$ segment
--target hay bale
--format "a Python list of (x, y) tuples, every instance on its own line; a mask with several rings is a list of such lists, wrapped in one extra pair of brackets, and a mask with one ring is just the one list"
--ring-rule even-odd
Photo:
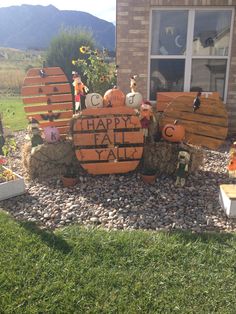
[(143, 167), (148, 168), (154, 169), (158, 171), (158, 173), (163, 174), (171, 175), (175, 173), (177, 164), (178, 156), (179, 151), (184, 150), (190, 153), (190, 157), (189, 172), (192, 173), (197, 171), (202, 164), (204, 155), (203, 154), (203, 150), (199, 147), (187, 145), (182, 143), (171, 143), (164, 141), (153, 143), (149, 143), (145, 144), (144, 148), (143, 161)]
[(31, 143), (26, 143), (23, 148), (22, 153), (23, 164), (28, 176), (30, 179), (39, 178), (39, 179), (46, 178), (63, 174), (66, 172), (66, 168), (69, 164), (74, 168), (78, 169), (78, 173), (82, 171), (82, 169), (76, 157), (72, 142), (67, 140), (62, 142), (54, 143), (45, 143), (36, 147), (35, 146), (32, 150)]

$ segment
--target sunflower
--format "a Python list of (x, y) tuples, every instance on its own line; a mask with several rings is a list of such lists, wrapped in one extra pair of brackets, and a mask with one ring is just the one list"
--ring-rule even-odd
[(105, 76), (101, 76), (99, 81), (101, 82), (99, 83), (103, 83), (105, 80)]
[(84, 54), (87, 52), (87, 47), (83, 46), (80, 47), (80, 51), (83, 55)]
[(75, 65), (76, 65), (76, 60), (72, 60), (72, 64)]

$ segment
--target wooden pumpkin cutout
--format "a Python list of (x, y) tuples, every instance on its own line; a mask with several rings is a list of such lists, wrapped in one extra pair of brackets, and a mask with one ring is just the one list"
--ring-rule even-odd
[(104, 95), (103, 99), (104, 101), (104, 107), (120, 107), (125, 105), (125, 96), (123, 92), (120, 89), (115, 88), (108, 90)]
[(70, 120), (73, 114), (73, 98), (70, 85), (67, 78), (61, 68), (57, 67), (47, 67), (42, 69), (38, 68), (33, 68), (28, 71), (23, 83), (21, 94), (23, 98), (24, 109), (28, 118), (31, 117), (39, 121), (39, 125), (41, 128), (45, 128), (49, 126), (53, 127), (57, 127), (61, 137), (65, 137), (68, 133)]
[(81, 166), (91, 174), (108, 174), (125, 173), (134, 170), (138, 165), (142, 156), (144, 139), (139, 119), (136, 115), (134, 110), (124, 106), (125, 107), (93, 109), (85, 109), (74, 123), (73, 130), (73, 140), (76, 147), (76, 155), (81, 164)]
[(166, 140), (172, 142), (180, 142), (184, 140), (185, 134), (185, 129), (182, 125), (178, 124), (178, 120), (177, 120), (172, 124), (167, 124), (163, 127), (162, 132), (162, 137)]
[(103, 99), (101, 95), (97, 93), (89, 93), (88, 95), (87, 93), (85, 100), (85, 104), (87, 108), (102, 108), (103, 106)]
[(128, 107), (136, 109), (140, 109), (141, 103), (142, 105), (143, 98), (141, 93), (137, 92), (131, 92), (126, 95), (125, 103)]

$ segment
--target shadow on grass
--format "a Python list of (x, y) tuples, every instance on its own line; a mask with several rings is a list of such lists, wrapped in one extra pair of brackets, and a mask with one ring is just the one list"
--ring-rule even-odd
[(41, 229), (33, 222), (22, 221), (18, 221), (19, 225), (23, 227), (28, 233), (33, 234), (37, 236), (49, 247), (56, 250), (60, 251), (64, 254), (69, 254), (73, 249), (63, 238), (57, 235), (53, 232), (45, 229)]
[(211, 232), (207, 232), (207, 231), (199, 233), (192, 233), (191, 231), (187, 231), (175, 230), (176, 231), (171, 231), (170, 234), (175, 235), (182, 241), (185, 243), (200, 241), (204, 243), (214, 242), (219, 244), (225, 246), (232, 248), (236, 250), (236, 246), (231, 245), (230, 242), (234, 241), (236, 244), (236, 233), (216, 232), (218, 231)]

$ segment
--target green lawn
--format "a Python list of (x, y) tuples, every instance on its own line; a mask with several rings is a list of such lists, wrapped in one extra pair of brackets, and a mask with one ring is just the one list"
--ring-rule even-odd
[(56, 232), (42, 231), (33, 224), (15, 221), (0, 211), (0, 313), (51, 313), (152, 313), (236, 313), (236, 235), (228, 234), (209, 234), (197, 235), (179, 232), (171, 233), (144, 232), (138, 231), (127, 232), (117, 231), (105, 231), (81, 228), (77, 226), (70, 227)]
[(7, 127), (14, 131), (25, 129), (27, 125), (27, 121), (23, 106), (22, 100), (20, 96), (10, 97), (6, 97), (2, 96), (1, 98), (0, 96), (0, 111), (3, 115), (3, 123), (4, 127)]

